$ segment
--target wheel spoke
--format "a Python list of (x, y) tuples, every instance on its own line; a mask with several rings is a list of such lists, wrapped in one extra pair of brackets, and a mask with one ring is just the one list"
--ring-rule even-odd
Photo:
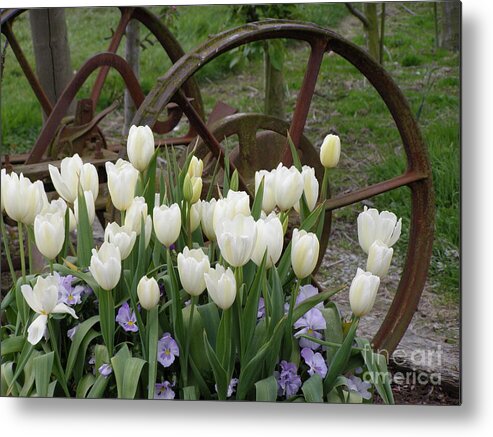
[[(219, 142), (210, 131), (196, 110), (181, 89), (175, 94), (174, 99), (182, 109), (184, 114), (186, 115), (191, 125), (202, 139), (209, 147), (215, 158), (219, 160), (222, 166), (224, 166), (224, 150)], [(239, 172), (238, 171), (240, 189), (249, 193), (247, 185)], [(236, 168), (234, 164), (230, 161), (230, 172), (233, 173)]]
[[(121, 41), (127, 25), (131, 18), (134, 10), (133, 6), (124, 9), (117, 27), (113, 35), (109, 46), (106, 52), (116, 53)], [(102, 88), (109, 71), (109, 67), (105, 66), (100, 69), (92, 90), (91, 97), (93, 102), (93, 106), (95, 109), (100, 96)]]
[[(297, 100), (289, 132), (292, 140), (295, 145), (299, 144), (306, 122), (312, 99), (315, 89), (320, 68), (327, 45), (327, 40), (323, 38), (319, 38), (314, 41), (311, 46), (311, 50), (306, 70), (301, 88), (298, 94)], [(286, 150), (283, 161), (286, 165), (292, 164), (292, 159), (289, 147), (286, 147)]]
[(409, 185), (415, 182), (428, 178), (428, 176), (424, 174), (418, 174), (414, 172), (408, 172), (404, 174), (389, 180), (384, 181), (337, 197), (326, 200), (326, 209), (331, 211), (369, 198), (398, 188), (402, 186)]

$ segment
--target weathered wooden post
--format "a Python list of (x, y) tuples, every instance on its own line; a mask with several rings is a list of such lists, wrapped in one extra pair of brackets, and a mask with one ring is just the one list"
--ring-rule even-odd
[[(58, 99), (73, 75), (71, 64), (70, 52), (64, 8), (42, 8), (38, 9), (32, 9), (29, 13), (37, 75), (42, 86), (51, 103), (55, 104)], [(73, 113), (75, 106), (74, 103), (70, 108), (70, 112)], [(43, 112), (44, 121), (47, 118)]]

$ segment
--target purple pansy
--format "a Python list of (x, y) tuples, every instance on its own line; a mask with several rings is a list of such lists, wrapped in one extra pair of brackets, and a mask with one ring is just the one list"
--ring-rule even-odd
[[(294, 335), (296, 336), (307, 335), (318, 338), (322, 338), (322, 334), (316, 331), (326, 329), (326, 321), (322, 314), (320, 310), (316, 308), (312, 308), (312, 309), (308, 311), (294, 323), (294, 329), (301, 329)], [(299, 343), (302, 348), (308, 347), (316, 351), (320, 346), (319, 344), (305, 338), (301, 338)]]
[(179, 356), (179, 349), (176, 341), (172, 338), (170, 333), (164, 333), (162, 337), (158, 342), (158, 360), (164, 367), (168, 367), (172, 365), (175, 360), (175, 357)]
[(77, 325), (67, 331), (67, 337), (71, 340), (73, 340), (73, 337), (79, 328), (80, 326), (80, 324), (77, 324)]
[(260, 297), (258, 305), (257, 316), (258, 319), (265, 317), (265, 302), (263, 298), (261, 297)]
[(280, 372), (274, 372), (278, 385), (278, 396), (286, 396), (287, 399), (297, 394), (298, 391), (301, 386), (301, 379), (297, 372), (297, 366), (293, 363), (288, 362), (284, 360), (280, 362)]
[[(228, 398), (232, 396), (235, 391), (236, 387), (236, 386), (238, 383), (238, 378), (232, 378), (228, 386), (227, 392), (227, 396)], [(217, 384), (215, 384), (215, 389), (217, 393)]]
[(85, 291), (84, 287), (80, 285), (77, 285), (77, 286), (66, 289), (66, 288), (62, 290), (62, 292), (61, 301), (66, 304), (71, 306), (74, 305), (81, 303), (81, 299), (82, 295)]
[(327, 375), (327, 366), (324, 359), (321, 354), (317, 352), (315, 353), (312, 349), (308, 348), (302, 348), (301, 355), (305, 361), (305, 362), (309, 367), (308, 373), (312, 376), (315, 372), (323, 378)]
[(136, 317), (135, 312), (131, 310), (127, 302), (124, 302), (118, 311), (115, 321), (118, 322), (123, 329), (128, 332), (137, 332), (138, 330), (137, 321)]
[(155, 390), (154, 399), (174, 399), (175, 397), (175, 393), (172, 389), (172, 384), (168, 381), (164, 381), (164, 382), (155, 384)]
[(109, 364), (102, 364), (99, 368), (98, 370), (101, 375), (106, 378), (113, 372), (112, 366)]
[[(318, 294), (318, 289), (312, 285), (308, 284), (301, 287), (298, 296), (297, 295), (295, 306), (299, 305), (302, 302), (309, 298), (314, 296)], [(313, 308), (316, 308), (320, 310), (323, 309), (323, 305), (324, 304), (320, 303)]]
[(371, 398), (371, 394), (368, 390), (372, 385), (368, 382), (364, 381), (360, 378), (356, 376), (350, 376), (346, 378), (346, 385), (350, 392), (354, 392), (360, 395), (362, 398), (367, 400)]

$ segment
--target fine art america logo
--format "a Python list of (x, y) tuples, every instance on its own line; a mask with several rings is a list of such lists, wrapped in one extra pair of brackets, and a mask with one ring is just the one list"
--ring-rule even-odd
[[(387, 360), (387, 365), (391, 361), (400, 369), (392, 373), (372, 371), (371, 368), (378, 369), (378, 362), (368, 365), (369, 371), (364, 375), (364, 379), (368, 382), (384, 381), (390, 378), (390, 382), (395, 385), (405, 386), (432, 385), (436, 386), (441, 385), (441, 373), (434, 369), (441, 369), (443, 352), (440, 345), (435, 349), (416, 349), (412, 351), (408, 351), (403, 349), (396, 349)], [(389, 355), (386, 350), (378, 350), (379, 354), (373, 354), (371, 360), (385, 360)], [(371, 347), (369, 345), (364, 347), (370, 351)]]

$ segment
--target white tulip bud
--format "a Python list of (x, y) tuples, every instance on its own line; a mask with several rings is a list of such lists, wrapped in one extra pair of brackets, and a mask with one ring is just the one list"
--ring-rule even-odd
[(246, 216), (239, 214), (232, 219), (225, 219), (219, 225), (216, 234), (217, 238), (217, 242), (223, 257), (231, 266), (236, 267), (243, 266), (250, 260), (256, 241), (257, 228), (254, 220), (252, 216)]
[[(319, 193), (319, 183), (316, 177), (314, 168), (307, 166), (302, 166), (302, 173), (304, 188), (304, 192), (308, 208), (311, 212), (315, 207), (318, 199)], [(299, 213), (300, 211), (300, 202), (297, 202), (294, 206), (295, 210)]]
[(69, 232), (75, 231), (77, 223), (73, 210), (67, 206), (66, 202), (63, 198), (59, 198), (53, 200), (49, 203), (43, 208), (42, 213), (52, 213), (50, 214), (58, 213), (62, 215), (65, 219), (67, 209), (68, 207), (69, 213)]
[(222, 265), (217, 264), (215, 269), (210, 268), (209, 272), (204, 275), (207, 288), (209, 295), (219, 308), (226, 310), (232, 306), (236, 297), (236, 281), (233, 272), (230, 268), (225, 269)]
[(337, 135), (329, 134), (325, 138), (320, 149), (320, 160), (322, 164), (325, 168), (332, 168), (337, 166), (339, 161), (340, 157), (341, 146), (340, 139)]
[(201, 202), (197, 202), (192, 205), (190, 209), (190, 223), (191, 231), (193, 232), (199, 227), (201, 218), (200, 209), (201, 211)]
[(197, 177), (202, 177), (203, 169), (203, 161), (194, 156), (191, 159), (187, 172), (190, 178)]
[[(79, 178), (83, 164), (82, 160), (78, 154), (74, 154), (73, 156), (62, 159), (60, 166), (60, 170), (51, 164), (48, 167), (52, 182), (58, 194), (68, 202), (73, 204), (77, 198), (79, 183)], [(92, 179), (90, 175), (91, 170), (87, 170), (88, 179)]]
[(127, 142), (127, 153), (129, 160), (136, 169), (141, 172), (144, 172), (147, 168), (154, 153), (155, 148), (153, 132), (149, 126), (138, 126), (132, 125), (129, 131)]
[(145, 230), (144, 228), (145, 234), (145, 247), (147, 248), (149, 245), (152, 234), (152, 230), (153, 226), (152, 219), (150, 215), (147, 215), (145, 222)]
[(143, 276), (140, 280), (137, 286), (137, 293), (139, 300), (140, 305), (146, 310), (150, 310), (154, 308), (159, 302), (160, 296), (160, 292), (158, 284), (155, 278), (148, 278), (147, 276)]
[(362, 269), (358, 268), (356, 275), (353, 279), (350, 287), (349, 298), (351, 309), (354, 315), (358, 317), (362, 317), (370, 312), (374, 304), (379, 286), (380, 282), (380, 278), (368, 272), (363, 271)]
[(50, 260), (55, 259), (62, 249), (65, 239), (65, 235), (64, 216), (59, 212), (53, 213), (55, 214), (47, 213), (37, 215), (34, 221), (34, 233), (36, 245), (38, 249), (44, 256)]
[(292, 237), (291, 258), (292, 267), (295, 274), (299, 279), (305, 278), (312, 274), (317, 264), (319, 253), (319, 242), (317, 236), (313, 233), (308, 233), (303, 230), (294, 229)]
[(274, 210), (276, 206), (275, 187), (275, 175), (276, 171), (275, 169), (271, 171), (263, 170), (257, 171), (255, 174), (255, 193), (256, 195), (263, 177), (264, 179), (264, 188), (262, 202), (262, 210), (268, 214)]
[(106, 241), (113, 244), (119, 248), (122, 260), (126, 259), (130, 254), (134, 246), (136, 239), (136, 232), (132, 230), (125, 226), (119, 226), (117, 222), (112, 222), (107, 225), (104, 234), (104, 241)]
[(214, 213), (217, 201), (216, 199), (212, 199), (208, 202), (202, 199), (200, 210), (200, 220), (203, 232), (207, 238), (211, 241), (215, 241), (216, 239), (213, 224)]
[(213, 223), (214, 231), (217, 237), (218, 231), (218, 226), (224, 219), (231, 219), (240, 214), (247, 216), (251, 216), (250, 205), (250, 199), (248, 194), (243, 191), (238, 192), (238, 191), (229, 190), (226, 198), (218, 200), (214, 209)]
[(121, 272), (121, 256), (120, 251), (116, 245), (108, 242), (104, 242), (99, 249), (99, 251), (92, 249), (92, 256), (90, 262), (89, 270), (92, 275), (101, 288), (105, 290), (111, 290), (119, 283)]
[(169, 207), (165, 205), (157, 206), (154, 207), (153, 214), (154, 230), (159, 241), (168, 248), (178, 239), (181, 228), (181, 212), (179, 206), (175, 203)]
[(147, 205), (144, 198), (139, 196), (134, 198), (131, 204), (127, 210), (125, 216), (125, 221), (124, 223), (126, 227), (135, 232), (137, 236), (140, 235), (141, 229), (141, 221), (144, 221), (144, 225), (148, 214), (148, 210)]
[(257, 231), (256, 244), (255, 244), (251, 259), (258, 266), (260, 266), (265, 252), (267, 249), (266, 268), (270, 268), (277, 263), (281, 255), (284, 241), (284, 236), (282, 223), (275, 213), (271, 213), (266, 219), (260, 218), (256, 223)]
[(209, 257), (200, 249), (190, 249), (185, 247), (182, 253), (178, 254), (177, 261), (180, 280), (185, 291), (192, 296), (198, 296), (205, 290), (206, 286), (204, 274), (208, 272), (210, 268)]
[(83, 191), (92, 191), (94, 202), (97, 199), (99, 191), (99, 179), (96, 167), (90, 163), (86, 163), (81, 167), (80, 172), (79, 178), (81, 187)]
[(124, 211), (129, 208), (134, 198), (135, 193), (135, 189), (139, 175), (139, 171), (128, 162), (120, 159), (114, 164), (107, 161), (105, 165), (108, 178), (108, 188), (113, 205), (120, 211)]
[[(91, 225), (94, 221), (95, 217), (95, 204), (92, 191), (84, 191), (84, 194), (86, 206), (89, 222)], [(75, 217), (77, 224), (79, 221), (79, 208), (78, 197), (75, 201), (74, 205)]]
[(44, 206), (46, 194), (44, 191), (44, 187), (41, 181), (32, 182), (22, 174), (18, 175), (12, 172), (11, 174), (5, 174), (2, 181), (2, 197), (5, 210), (8, 216), (13, 220), (28, 225), (32, 225), (37, 214), (41, 212)]
[(363, 212), (359, 214), (357, 221), (358, 225), (358, 237), (359, 243), (364, 252), (368, 253), (371, 245), (378, 239), (388, 247), (392, 246), (396, 243), (400, 236), (402, 224), (402, 219), (397, 220), (396, 215), (387, 211), (383, 211), (379, 214), (378, 210), (372, 208), (368, 209), (365, 205)]
[(281, 211), (286, 211), (293, 207), (300, 199), (304, 189), (303, 179), (301, 173), (292, 165), (289, 169), (281, 164), (276, 168), (275, 179), (275, 191), (276, 203)]
[(376, 240), (370, 247), (368, 255), (367, 264), (366, 270), (379, 277), (383, 278), (387, 275), (391, 262), (393, 254), (393, 249), (388, 247), (383, 243), (379, 240)]
[(200, 177), (192, 177), (191, 180), (192, 192), (192, 196), (190, 201), (193, 205), (194, 204), (200, 200), (200, 198), (202, 191), (202, 178)]

